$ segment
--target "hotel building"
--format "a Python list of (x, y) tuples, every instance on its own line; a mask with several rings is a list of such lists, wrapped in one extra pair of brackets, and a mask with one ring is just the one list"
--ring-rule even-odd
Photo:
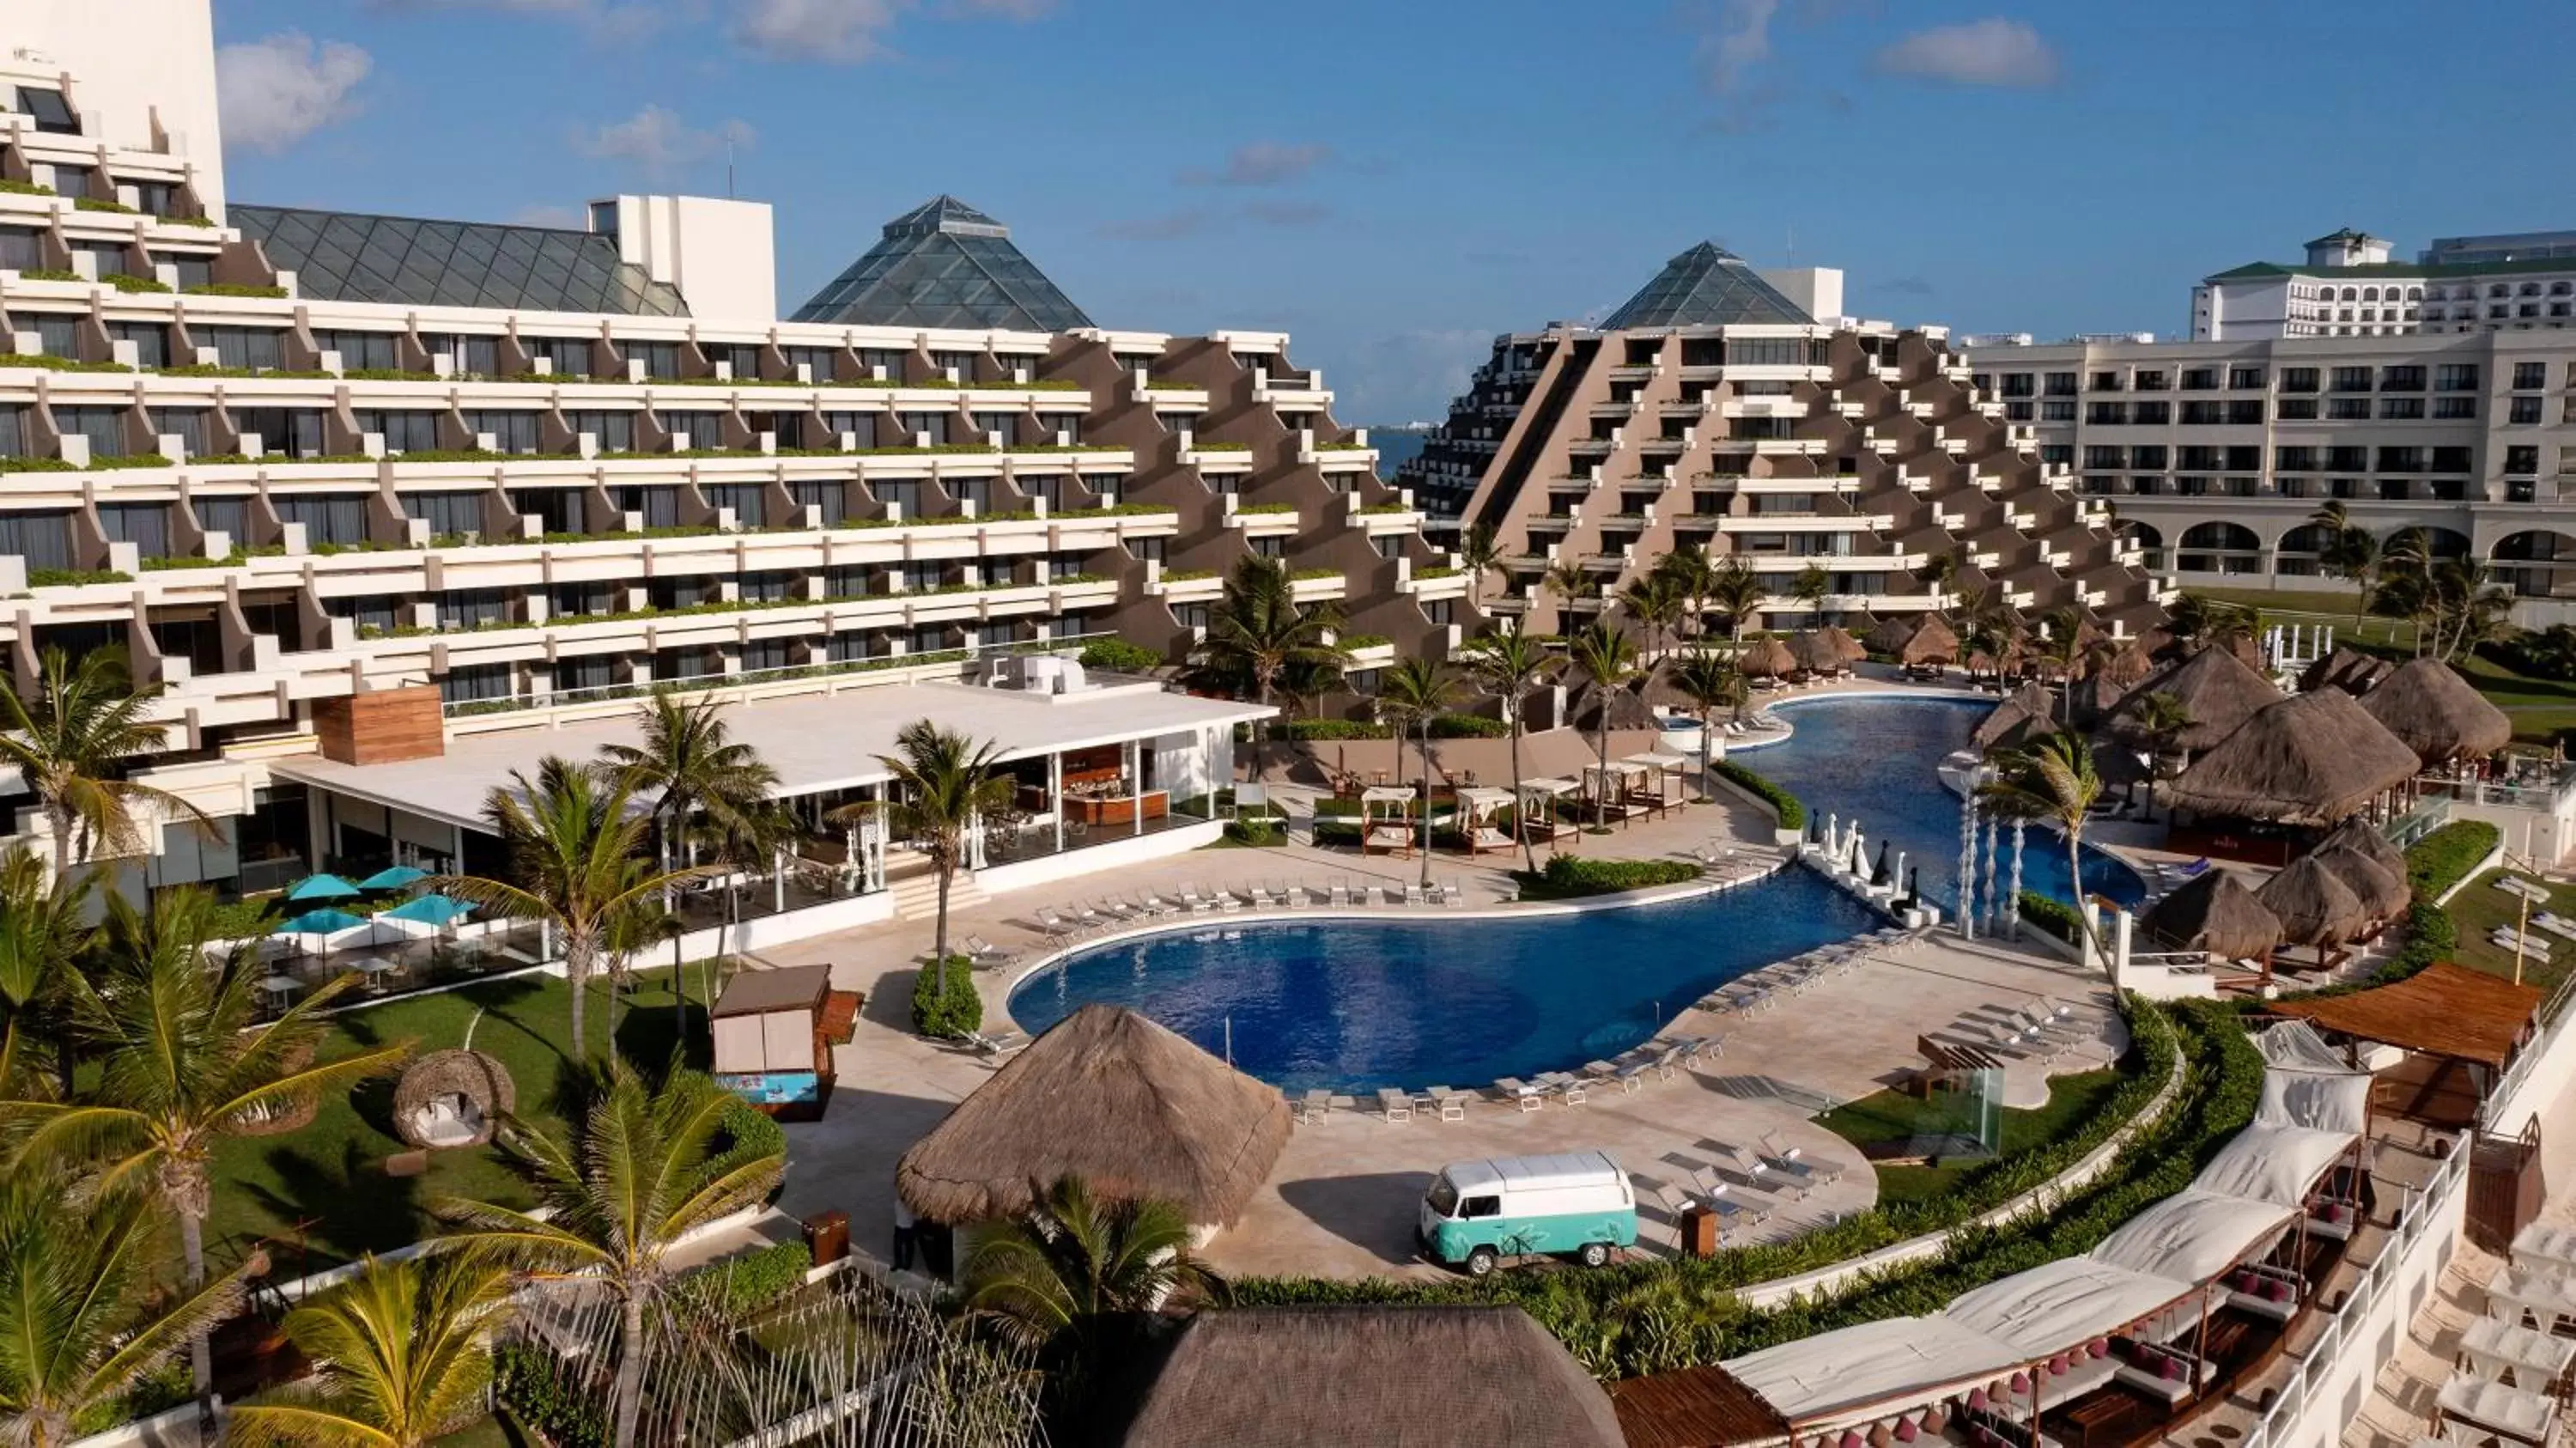
[(2192, 339), (2202, 341), (2252, 341), (2288, 338), (2563, 330), (2576, 321), (2576, 235), (2558, 232), (2439, 239), (2414, 263), (2391, 261), (2391, 242), (2348, 228), (2307, 242), (2303, 263), (2255, 262), (2210, 275), (2192, 290)]

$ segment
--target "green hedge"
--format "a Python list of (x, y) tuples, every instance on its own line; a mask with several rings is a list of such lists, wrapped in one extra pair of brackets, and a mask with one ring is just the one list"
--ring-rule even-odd
[(1429, 732), (1434, 739), (1499, 738), (1508, 735), (1509, 727), (1503, 720), (1483, 716), (1457, 713), (1446, 713), (1433, 716)]
[(1270, 737), (1277, 739), (1308, 741), (1383, 740), (1393, 737), (1388, 725), (1371, 721), (1338, 719), (1279, 720), (1270, 726)]
[(2020, 915), (2025, 922), (2068, 944), (2075, 944), (2081, 939), (2081, 923), (2074, 907), (2038, 892), (2026, 890), (2019, 897)]
[(1719, 760), (1712, 763), (1713, 772), (1747, 790), (1773, 806), (1778, 816), (1778, 827), (1789, 830), (1803, 829), (1807, 822), (1807, 809), (1798, 798), (1771, 780), (1731, 760)]
[(1274, 818), (1246, 818), (1229, 821), (1224, 828), (1224, 838), (1240, 845), (1265, 847), (1282, 845), (1286, 842), (1285, 821)]
[(1080, 661), (1085, 668), (1128, 673), (1144, 673), (1160, 666), (1167, 661), (1159, 651), (1119, 638), (1106, 638), (1092, 641), (1083, 648)]
[(2497, 847), (2502, 838), (2499, 827), (2491, 823), (2464, 820), (2447, 823), (2423, 836), (2406, 850), (2410, 883), (2418, 899), (2432, 900), (2459, 884)]
[(493, 1352), (493, 1395), (521, 1425), (537, 1432), (554, 1448), (606, 1448), (611, 1436), (604, 1395), (561, 1382), (554, 1357), (526, 1343), (505, 1342)]
[(1537, 878), (1547, 894), (1561, 897), (1600, 894), (1688, 882), (1700, 878), (1703, 869), (1693, 862), (1658, 859), (1611, 859), (1558, 854), (1551, 857)]
[(814, 1264), (809, 1246), (801, 1240), (775, 1244), (741, 1256), (719, 1260), (681, 1275), (673, 1284), (672, 1292), (684, 1305), (702, 1307), (723, 1318), (733, 1321), (773, 1304), (801, 1287)]
[(723, 1141), (714, 1158), (719, 1176), (742, 1164), (768, 1156), (783, 1156), (788, 1146), (784, 1130), (778, 1122), (743, 1099), (737, 1097), (726, 1103), (720, 1122)]
[(944, 970), (925, 965), (917, 975), (911, 1008), (913, 1028), (921, 1035), (945, 1038), (960, 1038), (982, 1027), (982, 1002), (973, 982), (971, 964), (965, 956), (952, 954), (947, 957)]

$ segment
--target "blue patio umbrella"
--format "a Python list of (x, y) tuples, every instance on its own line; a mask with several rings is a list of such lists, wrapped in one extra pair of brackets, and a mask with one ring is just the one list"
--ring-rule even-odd
[(469, 912), (472, 906), (443, 895), (433, 893), (419, 896), (397, 907), (381, 912), (378, 919), (397, 919), (436, 926), (442, 926)]
[(294, 903), (347, 899), (359, 896), (362, 892), (359, 887), (336, 875), (324, 873), (311, 876), (299, 882), (287, 891), (284, 898)]
[(407, 865), (395, 865), (379, 871), (358, 883), (360, 890), (372, 892), (397, 890), (429, 877), (429, 872)]
[(272, 934), (301, 934), (308, 933), (325, 934), (366, 924), (366, 918), (343, 911), (325, 908), (308, 912), (282, 922), (273, 928)]

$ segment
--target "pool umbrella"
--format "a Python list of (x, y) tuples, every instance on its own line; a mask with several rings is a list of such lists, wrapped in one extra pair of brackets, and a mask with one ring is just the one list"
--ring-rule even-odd
[(443, 895), (433, 893), (420, 896), (379, 914), (378, 919), (396, 919), (442, 927), (468, 912), (473, 907)]
[(360, 890), (372, 892), (397, 890), (429, 877), (429, 872), (407, 865), (395, 865), (379, 871), (358, 883)]
[(272, 934), (325, 934), (366, 924), (366, 918), (343, 911), (325, 908), (311, 911), (282, 922), (272, 929)]
[(287, 891), (284, 897), (290, 903), (301, 903), (354, 898), (363, 893), (359, 887), (336, 875), (324, 873), (311, 876), (299, 882)]

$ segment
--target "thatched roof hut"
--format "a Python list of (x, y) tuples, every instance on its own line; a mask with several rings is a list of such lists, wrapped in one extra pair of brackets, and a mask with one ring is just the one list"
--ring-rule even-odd
[(2123, 689), (2133, 688), (2156, 672), (2157, 665), (2145, 638), (2131, 640), (2107, 657), (2096, 672), (2097, 676)]
[(2513, 721), (2447, 663), (2424, 656), (2400, 666), (2361, 697), (2362, 707), (2406, 744), (2428, 765), (2445, 763), (2463, 756), (2483, 756), (2502, 748), (2513, 736)]
[(1920, 624), (1920, 619), (1903, 615), (1893, 615), (1875, 623), (1864, 637), (1870, 651), (1894, 657), (1899, 656), (1913, 637)]
[(1833, 646), (1840, 661), (1846, 663), (1857, 662), (1867, 657), (1869, 649), (1844, 629), (1835, 625), (1828, 625), (1819, 631), (1822, 637)]
[(2310, 854), (2292, 862), (2263, 885), (2254, 897), (2280, 921), (2284, 942), (2324, 947), (2339, 945), (2360, 936), (2378, 918), (2332, 868), (2334, 862)]
[(1469, 1444), (1499, 1448), (1625, 1448), (1610, 1396), (1559, 1343), (1518, 1307), (1351, 1305), (1202, 1310), (1188, 1321), (1126, 1416), (1124, 1432), (1113, 1440), (1127, 1448), (1293, 1448), (1321, 1444), (1367, 1444), (1382, 1448), (1441, 1448)]
[(1812, 672), (1831, 672), (1843, 666), (1844, 658), (1838, 645), (1821, 631), (1807, 630), (1793, 634), (1786, 646), (1797, 667)]
[(2093, 728), (2112, 713), (2127, 696), (2128, 688), (2110, 679), (2102, 669), (2097, 669), (2070, 686), (2068, 710), (2072, 721), (2079, 728)]
[(1905, 666), (1921, 666), (1956, 663), (1959, 655), (1960, 642), (1953, 627), (1939, 614), (1926, 616), (1898, 654), (1898, 661)]
[(2167, 693), (2178, 699), (2192, 721), (2174, 739), (2174, 747), (2195, 754), (2214, 747), (2262, 709), (2279, 702), (2283, 696), (2264, 677), (2224, 649), (2205, 648), (2139, 683), (2112, 714), (2104, 727), (2112, 734), (2144, 750), (2156, 743), (2137, 720), (2142, 700), (2150, 694)]
[(2115, 741), (2094, 740), (2091, 751), (2097, 777), (2106, 788), (2130, 789), (2147, 782), (2152, 776), (2151, 766), (2139, 753)]
[(467, 1049), (447, 1049), (420, 1055), (404, 1070), (395, 1087), (392, 1123), (396, 1134), (411, 1147), (425, 1149), (481, 1145), (491, 1141), (500, 1119), (515, 1111), (515, 1084), (505, 1066), (494, 1056)]
[(2301, 692), (2314, 692), (2325, 687), (2335, 687), (2356, 695), (2364, 694), (2391, 671), (2391, 666), (2381, 658), (2344, 646), (2337, 646), (2329, 654), (2314, 661), (2302, 673), (2297, 684)]
[(1971, 734), (1971, 745), (1986, 751), (2022, 748), (2039, 738), (2056, 731), (2055, 712), (2056, 702), (2050, 690), (2038, 683), (2027, 683), (1992, 709)]
[(2332, 824), (2363, 809), (2377, 796), (2412, 777), (2419, 765), (2412, 751), (2365, 712), (2357, 701), (2335, 689), (2293, 696), (2265, 708), (2187, 767), (2165, 790), (2170, 802), (2205, 813), (2300, 824)]
[(1795, 671), (1801, 666), (1787, 645), (1776, 637), (1766, 637), (1754, 641), (1745, 647), (1738, 659), (1738, 670), (1751, 677), (1779, 677)]
[(922, 1219), (953, 1224), (1017, 1216), (1053, 1183), (1077, 1174), (1102, 1198), (1175, 1202), (1194, 1225), (1231, 1223), (1266, 1179), (1291, 1131), (1289, 1107), (1278, 1090), (1236, 1070), (1167, 1029), (1126, 1008), (1092, 1004), (1078, 1010), (1029, 1045), (903, 1154), (897, 1168), (898, 1194)]
[(2363, 852), (2330, 843), (2310, 852), (2349, 888), (2376, 920), (2392, 920), (2411, 905), (2412, 894), (2405, 872), (2391, 870)]
[(1638, 691), (1625, 685), (1604, 689), (1596, 681), (1586, 680), (1580, 686), (1569, 711), (1569, 718), (1580, 730), (1591, 731), (1603, 728), (1602, 713), (1607, 710), (1607, 728), (1611, 730), (1652, 730), (1658, 726), (1651, 704)]
[(2277, 947), (2284, 937), (2280, 919), (2231, 871), (2214, 866), (2152, 906), (2141, 920), (2142, 927), (2155, 941), (2179, 950), (2197, 950), (2228, 959), (2252, 959)]
[(2408, 877), (2410, 869), (2406, 856), (2379, 828), (2366, 819), (2357, 816), (2347, 818), (2320, 841), (2318, 848), (2341, 848), (2354, 851), (2374, 861), (2403, 880)]

